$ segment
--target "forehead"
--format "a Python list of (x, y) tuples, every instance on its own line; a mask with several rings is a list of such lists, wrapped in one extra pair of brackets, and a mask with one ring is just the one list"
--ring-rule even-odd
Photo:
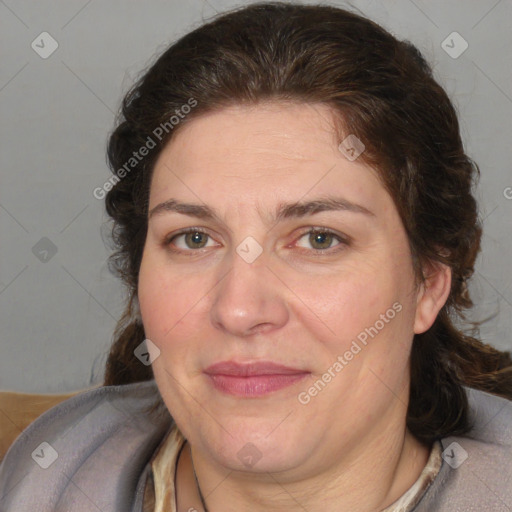
[(262, 155), (279, 153), (294, 159), (308, 158), (312, 156), (313, 144), (322, 145), (324, 150), (335, 144), (336, 140), (333, 111), (328, 105), (291, 102), (269, 101), (251, 105), (234, 105), (200, 115), (183, 124), (165, 149), (170, 149), (174, 146), (197, 146), (192, 139), (200, 137), (202, 153), (219, 148), (230, 148), (232, 152), (242, 152), (247, 149), (256, 150)]
[(269, 102), (249, 106), (239, 105), (198, 116), (183, 124), (159, 156), (153, 174), (150, 197), (150, 207), (180, 193), (184, 200), (221, 203), (227, 199), (239, 203), (263, 204), (267, 201), (287, 200), (294, 201), (312, 195), (324, 195), (340, 191), (350, 201), (378, 202), (387, 194), (376, 173), (359, 159), (351, 161), (339, 150), (339, 136), (335, 127), (335, 117), (331, 108), (326, 105), (276, 102)]

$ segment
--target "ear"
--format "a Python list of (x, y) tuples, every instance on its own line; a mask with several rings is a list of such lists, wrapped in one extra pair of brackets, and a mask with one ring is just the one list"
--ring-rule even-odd
[(428, 265), (425, 271), (426, 276), (424, 281), (420, 286), (417, 297), (417, 302), (414, 326), (414, 333), (419, 334), (428, 330), (434, 322), (439, 312), (446, 302), (451, 289), (451, 279), (452, 275), (451, 268), (439, 262), (435, 262)]

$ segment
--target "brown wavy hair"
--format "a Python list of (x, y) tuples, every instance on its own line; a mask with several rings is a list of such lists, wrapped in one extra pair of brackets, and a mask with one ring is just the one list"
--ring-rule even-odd
[[(128, 297), (125, 311), (116, 328), (103, 384), (114, 385), (153, 379), (151, 367), (145, 366), (134, 356), (134, 350), (145, 338), (137, 301), (138, 276), (146, 235), (150, 183), (153, 166), (161, 151), (180, 127), (201, 114), (235, 104), (256, 104), (265, 99), (330, 105), (342, 124), (367, 146), (360, 158), (378, 172), (386, 188), (392, 196), (406, 230), (418, 280), (423, 279), (422, 268), (430, 262), (442, 262), (452, 269), (451, 293), (431, 329), (414, 337), (411, 356), (411, 381), (407, 425), (414, 436), (427, 443), (448, 435), (462, 434), (470, 429), (467, 398), (464, 385), (512, 399), (512, 361), (509, 354), (495, 349), (456, 327), (456, 321), (464, 318), (464, 310), (473, 306), (466, 287), (480, 248), (481, 228), (472, 188), (479, 173), (478, 167), (464, 152), (456, 111), (442, 87), (437, 83), (427, 62), (411, 43), (398, 40), (379, 25), (355, 13), (329, 6), (276, 3), (258, 3), (220, 15), (176, 41), (148, 68), (123, 100), (120, 116), (109, 139), (107, 154), (114, 175), (150, 137), (156, 144), (106, 195), (106, 209), (113, 222), (111, 268), (127, 285)], [(174, 126), (169, 125), (169, 118), (192, 100), (198, 104)], [(153, 130), (167, 122), (167, 132), (158, 140)]]

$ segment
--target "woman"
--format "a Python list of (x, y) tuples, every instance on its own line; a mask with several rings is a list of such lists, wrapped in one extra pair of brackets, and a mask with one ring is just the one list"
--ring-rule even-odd
[(106, 201), (117, 249), (111, 261), (129, 289), (127, 309), (117, 328), (103, 388), (79, 395), (46, 413), (20, 436), (3, 463), (1, 477), (2, 510), (265, 511), (385, 511), (511, 510), (511, 358), (461, 332), (454, 322), (472, 304), (466, 288), (480, 245), (481, 230), (471, 187), (478, 169), (464, 152), (455, 110), (418, 51), (365, 18), (334, 7), (276, 3), (255, 5), (225, 14), (178, 40), (153, 64), (124, 100), (121, 118), (109, 141), (108, 154), (114, 177)]

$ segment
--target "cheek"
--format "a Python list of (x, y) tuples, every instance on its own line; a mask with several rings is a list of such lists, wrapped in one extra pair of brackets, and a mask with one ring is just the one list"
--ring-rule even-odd
[(146, 337), (158, 347), (162, 356), (155, 361), (153, 368), (156, 377), (164, 371), (164, 367), (174, 375), (190, 378), (196, 369), (198, 355), (204, 354), (205, 343), (211, 344), (212, 334), (210, 322), (211, 294), (215, 284), (214, 276), (204, 272), (195, 272), (185, 275), (181, 272), (176, 272), (159, 254), (148, 251), (142, 261), (139, 276), (138, 291), (141, 314)]
[(317, 322), (320, 321), (331, 335), (335, 334), (335, 338), (339, 340), (347, 340), (347, 335), (353, 336), (360, 330), (369, 325), (374, 323), (380, 313), (384, 313), (394, 301), (395, 293), (388, 273), (379, 272), (369, 264), (360, 262), (349, 267), (345, 266), (340, 272), (316, 279), (305, 276), (300, 276), (300, 297), (303, 311), (310, 310), (314, 312)]
[[(378, 374), (388, 374), (406, 367), (412, 338), (414, 321), (414, 296), (410, 291), (413, 284), (412, 270), (408, 271), (408, 261), (406, 257), (386, 266), (384, 262), (358, 262), (329, 279), (325, 276), (316, 283), (312, 280), (303, 280), (301, 302), (296, 305), (303, 312), (302, 323), (309, 324), (308, 331), (328, 349), (327, 356), (332, 361), (324, 360), (324, 364), (334, 362), (339, 355), (347, 354), (347, 360), (351, 361), (349, 373), (357, 374), (362, 366), (370, 367)], [(310, 308), (315, 315), (308, 314)]]
[(146, 336), (159, 346), (163, 344), (164, 340), (170, 337), (172, 332), (177, 329), (180, 319), (185, 318), (193, 303), (197, 301), (197, 290), (194, 283), (190, 283), (190, 279), (185, 277), (179, 278), (170, 274), (169, 269), (149, 254), (143, 257), (139, 274), (138, 293), (141, 312)]

